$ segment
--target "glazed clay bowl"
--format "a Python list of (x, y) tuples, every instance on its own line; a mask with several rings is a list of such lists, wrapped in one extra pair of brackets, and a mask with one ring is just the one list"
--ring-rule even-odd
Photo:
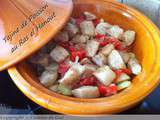
[(138, 103), (142, 100), (159, 84), (160, 70), (160, 37), (159, 32), (155, 25), (147, 18), (143, 15), (137, 11), (133, 9), (121, 4), (117, 2), (106, 0), (74, 0), (74, 5), (73, 16), (78, 16), (84, 11), (89, 11), (97, 15), (98, 17), (103, 18), (112, 24), (120, 25), (124, 29), (130, 29), (136, 31), (137, 35), (136, 37), (136, 41), (134, 45), (134, 51), (139, 60), (141, 65), (143, 69), (141, 74), (134, 78), (131, 86), (123, 91), (117, 94), (110, 97), (101, 98), (93, 99), (82, 99), (64, 96), (53, 92), (42, 86), (39, 82), (37, 77), (35, 76), (34, 71), (31, 66), (30, 66), (24, 61), (13, 67), (8, 70), (9, 73), (14, 82), (22, 92), (32, 100), (38, 104), (52, 111), (65, 114), (76, 114), (80, 115), (99, 114), (111, 114), (120, 112), (130, 108)]

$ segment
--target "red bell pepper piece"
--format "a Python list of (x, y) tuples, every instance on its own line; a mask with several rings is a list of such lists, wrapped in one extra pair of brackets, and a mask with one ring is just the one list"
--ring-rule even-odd
[(86, 57), (86, 51), (83, 49), (79, 49), (81, 50), (71, 52), (71, 58), (70, 56), (71, 61), (73, 61), (74, 62), (76, 58), (77, 55), (79, 58), (79, 60), (81, 60)]
[(98, 34), (94, 37), (99, 40), (99, 39), (107, 37), (106, 36), (102, 34)]
[(94, 21), (93, 19), (94, 26), (96, 27), (100, 22), (100, 20), (99, 19), (95, 19)]
[(105, 96), (105, 95), (107, 92), (106, 86), (101, 84), (101, 85), (98, 86), (99, 91), (101, 95), (101, 96)]
[(80, 85), (83, 86), (91, 85), (92, 86), (96, 85), (97, 81), (97, 79), (96, 78), (92, 76), (93, 77), (85, 78), (80, 80)]
[(82, 15), (78, 18), (76, 18), (76, 25), (79, 27), (81, 23), (85, 20), (85, 16), (83, 15)]
[(63, 75), (69, 70), (70, 66), (70, 65), (65, 63), (64, 61), (63, 63), (59, 64), (58, 72), (59, 74), (60, 72), (61, 76), (65, 76)]
[(114, 84), (110, 84), (110, 85), (106, 87), (106, 86), (101, 84), (101, 85), (98, 86), (99, 91), (102, 97), (103, 96), (108, 96), (113, 95), (117, 93), (117, 86)]
[(110, 84), (107, 88), (107, 93), (104, 95), (107, 96), (113, 95), (117, 94), (117, 86), (114, 84)]
[(116, 79), (120, 77), (120, 75), (124, 73), (128, 75), (131, 75), (131, 73), (130, 69), (129, 69), (125, 68), (127, 69), (114, 70), (112, 71), (114, 71), (116, 75)]

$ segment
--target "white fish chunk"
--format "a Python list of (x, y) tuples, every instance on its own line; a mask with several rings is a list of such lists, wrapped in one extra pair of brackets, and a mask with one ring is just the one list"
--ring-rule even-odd
[(48, 66), (47, 66), (44, 68), (48, 71), (57, 71), (59, 66), (58, 65), (56, 62), (54, 62)]
[(131, 52), (120, 52), (120, 54), (123, 59), (125, 63), (129, 63), (128, 62), (130, 58), (135, 58), (135, 54)]
[(100, 94), (98, 88), (93, 86), (82, 86), (82, 87), (72, 90), (72, 94), (76, 97), (79, 98), (96, 98), (100, 96)]
[(92, 56), (92, 60), (96, 65), (100, 66), (103, 66), (107, 64), (107, 57), (102, 54), (98, 53), (100, 54), (98, 54), (93, 57)]
[(57, 63), (61, 62), (66, 59), (69, 55), (68, 51), (62, 47), (60, 46), (56, 46), (50, 53), (51, 58), (57, 62), (59, 62)]
[(70, 23), (68, 23), (65, 28), (65, 29), (68, 33), (70, 38), (71, 38), (79, 32), (79, 28), (74, 24)]
[(58, 78), (58, 74), (57, 71), (52, 72), (54, 71), (44, 71), (40, 77), (39, 76), (40, 84), (41, 82), (44, 86), (49, 87), (53, 85), (57, 79)]
[(92, 21), (85, 21), (87, 20), (83, 21), (80, 25), (81, 31), (83, 35), (94, 36), (95, 34), (95, 29), (94, 25)]
[(112, 83), (115, 78), (116, 78), (116, 74), (108, 67), (110, 66), (104, 66), (99, 68), (96, 70), (97, 71), (92, 74), (102, 83), (107, 86)]
[(73, 84), (77, 82), (76, 81), (80, 80), (79, 79), (79, 73), (74, 69), (70, 68), (65, 74), (63, 78), (58, 81), (59, 83), (69, 88), (72, 88)]
[(106, 56), (107, 56), (112, 52), (110, 51), (114, 50), (114, 45), (113, 44), (109, 44), (105, 46), (101, 49), (100, 53)]
[(126, 68), (126, 66), (120, 54), (117, 50), (114, 50), (109, 54), (108, 58), (108, 62), (109, 66), (113, 69), (121, 69)]
[(72, 42), (76, 44), (79, 43), (86, 43), (87, 41), (88, 39), (89, 41), (89, 36), (85, 35), (81, 35), (77, 34), (74, 38), (73, 36)]
[(58, 41), (64, 42), (69, 41), (69, 36), (67, 31), (63, 31), (59, 32), (54, 38), (57, 42)]
[(85, 11), (84, 13), (86, 20), (95, 20), (97, 17), (93, 14), (89, 12)]
[(139, 75), (137, 74), (141, 73), (142, 68), (141, 67), (141, 66), (136, 58), (131, 58), (128, 62), (128, 66), (130, 70), (131, 70), (134, 75)]
[(99, 48), (99, 42), (98, 42), (94, 40), (89, 40), (86, 45), (86, 50), (87, 54), (89, 57), (93, 57), (97, 52)]
[(113, 26), (106, 22), (100, 22), (96, 27), (96, 33), (102, 34), (106, 35), (104, 34), (107, 34), (107, 29), (111, 28)]
[(122, 37), (124, 31), (123, 30), (123, 29), (116, 25), (112, 26), (109, 30), (108, 28), (107, 33), (113, 37), (118, 38), (118, 39)]
[(121, 40), (122, 38), (122, 40), (126, 46), (130, 46), (135, 40), (135, 35), (136, 35), (135, 31), (127, 30), (129, 31), (124, 32), (124, 35), (123, 33)]

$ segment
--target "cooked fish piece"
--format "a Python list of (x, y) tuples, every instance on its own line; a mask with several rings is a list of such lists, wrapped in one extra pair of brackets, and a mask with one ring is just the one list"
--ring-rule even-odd
[(92, 64), (91, 60), (90, 60), (87, 58), (83, 58), (80, 62), (80, 64), (83, 64), (81, 65), (86, 64)]
[(64, 61), (69, 55), (68, 51), (62, 47), (60, 46), (56, 46), (50, 53), (51, 58), (57, 62), (59, 63), (60, 62)]
[(59, 83), (69, 88), (72, 88), (74, 83), (75, 83), (79, 80), (79, 76), (80, 77), (78, 72), (76, 72), (78, 71), (72, 68), (70, 68), (65, 74), (63, 78), (58, 81)]
[(79, 32), (79, 28), (74, 24), (70, 23), (68, 23), (65, 28), (65, 29), (68, 33), (70, 38), (71, 38)]
[(50, 64), (50, 65), (45, 67), (45, 70), (50, 71), (57, 71), (59, 66), (56, 62), (52, 62), (52, 64)]
[(131, 80), (130, 76), (126, 75), (128, 74), (122, 73), (116, 81), (117, 83), (125, 81)]
[(133, 45), (133, 43), (135, 40), (135, 35), (136, 35), (135, 31), (127, 30), (129, 31), (124, 32), (124, 35), (123, 33), (121, 40), (122, 38), (122, 40), (126, 46), (130, 46), (132, 43)]
[(118, 38), (118, 39), (122, 37), (124, 31), (123, 30), (123, 29), (116, 25), (113, 26), (109, 29), (107, 30), (107, 34), (111, 35), (113, 37)]
[(85, 67), (85, 72), (86, 70), (93, 71), (97, 71), (95, 70), (99, 67), (93, 64), (86, 64), (84, 65)]
[(55, 40), (61, 42), (59, 41), (64, 42), (69, 41), (69, 36), (67, 31), (62, 31), (58, 33), (54, 38)]
[(99, 47), (99, 42), (98, 42), (94, 40), (89, 40), (88, 42), (87, 40), (86, 49), (87, 54), (89, 57), (93, 57), (97, 52)]
[(79, 98), (96, 98), (100, 96), (100, 94), (98, 88), (93, 86), (82, 86), (82, 87), (72, 90), (72, 94), (76, 97)]
[(83, 35), (94, 36), (95, 34), (95, 29), (94, 25), (92, 21), (85, 21), (87, 20), (83, 21), (80, 25), (81, 31)]
[(92, 20), (91, 21), (96, 19), (97, 17), (93, 14), (89, 12), (85, 11), (84, 13), (86, 20), (90, 20), (88, 21)]
[(85, 35), (83, 35), (77, 34), (77, 35), (73, 37), (72, 42), (76, 44), (79, 43), (86, 43), (87, 41), (88, 39), (89, 41), (89, 36)]
[(50, 59), (48, 54), (37, 54), (33, 56), (29, 59), (30, 63), (35, 64), (37, 64), (38, 66), (38, 64), (44, 67), (45, 67), (49, 65)]
[(58, 78), (58, 74), (57, 71), (44, 71), (40, 77), (39, 78), (40, 81), (44, 86), (49, 87), (53, 85), (57, 79)]
[(131, 70), (134, 75), (139, 75), (137, 74), (141, 73), (142, 68), (141, 67), (141, 66), (136, 58), (131, 58), (128, 62), (128, 66), (130, 70)]
[(111, 28), (113, 26), (106, 22), (100, 22), (96, 27), (96, 33), (102, 34), (106, 35), (104, 34), (107, 34), (107, 29)]
[(49, 89), (54, 92), (57, 92), (58, 90), (58, 86), (60, 85), (56, 84), (51, 86), (50, 85)]
[(108, 58), (108, 62), (109, 66), (113, 69), (121, 69), (126, 68), (126, 66), (120, 54), (117, 50), (114, 50), (109, 54)]
[(114, 50), (114, 45), (113, 44), (109, 44), (105, 46), (104, 46), (99, 53), (103, 54), (103, 55), (107, 56), (112, 52), (110, 51)]
[(130, 58), (135, 58), (135, 54), (131, 52), (120, 52), (120, 54), (123, 59), (125, 63), (129, 63), (128, 62)]
[(107, 86), (112, 83), (115, 78), (116, 78), (116, 74), (108, 67), (110, 66), (104, 66), (99, 68), (96, 70), (97, 71), (92, 74), (102, 83)]
[(98, 53), (100, 54), (98, 54), (93, 57), (92, 56), (92, 60), (96, 65), (100, 66), (103, 66), (107, 64), (107, 57), (102, 54)]

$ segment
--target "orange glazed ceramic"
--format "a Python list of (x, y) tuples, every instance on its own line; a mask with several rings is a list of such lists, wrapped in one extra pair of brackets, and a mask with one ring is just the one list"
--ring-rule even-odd
[(35, 75), (33, 69), (24, 61), (20, 63), (14, 67), (10, 68), (8, 71), (14, 82), (25, 95), (38, 104), (50, 110), (61, 113), (66, 114), (90, 115), (93, 114), (111, 114), (120, 112), (130, 108), (135, 105), (142, 100), (159, 84), (160, 72), (160, 36), (159, 31), (155, 25), (146, 17), (137, 11), (131, 8), (114, 1), (108, 0), (74, 0), (74, 5), (73, 16), (79, 16), (83, 11), (87, 11), (92, 12), (98, 16), (103, 18), (107, 21), (112, 24), (120, 25), (123, 29), (130, 29), (136, 31), (137, 35), (136, 40), (134, 47), (134, 51), (140, 62), (142, 66), (143, 70), (141, 74), (134, 78), (131, 86), (118, 94), (110, 97), (101, 98), (93, 99), (82, 99), (64, 96), (53, 92), (42, 86)]
[(5, 69), (14, 64), (17, 63), (46, 44), (51, 38), (53, 36), (62, 28), (69, 18), (72, 12), (73, 5), (72, 0), (0, 0), (0, 71)]

